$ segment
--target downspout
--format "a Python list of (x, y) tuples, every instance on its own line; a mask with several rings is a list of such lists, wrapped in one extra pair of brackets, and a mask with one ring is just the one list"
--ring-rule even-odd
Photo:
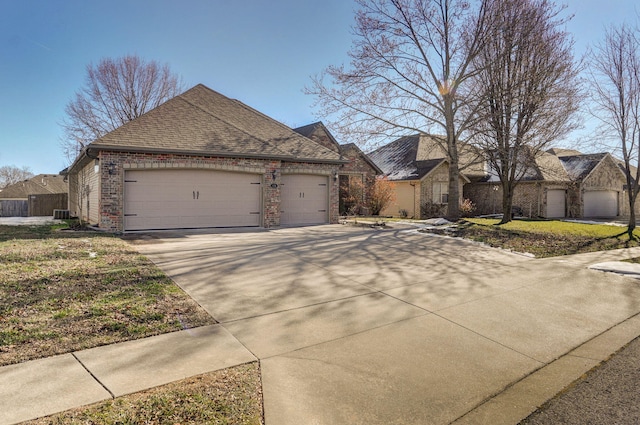
[(417, 183), (413, 182), (408, 183), (413, 187), (413, 202), (412, 204), (413, 214), (412, 218), (415, 219), (416, 217), (416, 197), (415, 190), (416, 184)]

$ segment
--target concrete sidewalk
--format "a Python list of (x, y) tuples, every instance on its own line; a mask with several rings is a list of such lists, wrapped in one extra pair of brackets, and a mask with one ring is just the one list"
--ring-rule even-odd
[(0, 367), (0, 425), (12, 424), (154, 387), (185, 378), (257, 360), (257, 359), (220, 325), (204, 327), (115, 344), (8, 366)]
[(159, 236), (141, 240), (138, 248), (164, 270), (221, 324), (0, 368), (0, 424), (7, 424), (159, 385), (185, 377), (259, 359), (261, 363), (266, 424), (472, 424), (476, 423), (515, 424), (602, 360), (640, 334), (640, 286), (636, 280), (586, 268), (592, 263), (640, 256), (640, 248), (547, 259), (535, 259), (456, 239), (432, 236), (403, 229), (376, 231), (334, 225), (273, 231)]

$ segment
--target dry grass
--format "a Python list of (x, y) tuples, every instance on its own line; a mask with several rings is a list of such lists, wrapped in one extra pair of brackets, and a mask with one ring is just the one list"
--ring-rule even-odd
[(23, 423), (23, 425), (68, 425), (100, 424), (110, 425), (123, 424), (185, 425), (190, 424), (258, 425), (263, 423), (262, 414), (262, 395), (260, 389), (260, 372), (256, 362), (206, 374), (138, 393), (99, 403), (88, 407), (70, 410), (63, 413)]
[[(135, 339), (182, 329), (216, 323), (213, 319), (154, 265), (136, 252), (125, 242), (117, 238), (93, 233), (63, 233), (54, 231), (48, 226), (40, 226), (9, 229), (5, 226), (1, 231), (5, 241), (0, 243), (0, 366), (111, 343)], [(9, 239), (8, 234), (19, 237), (23, 239)]]
[[(77, 350), (215, 323), (211, 317), (154, 265), (120, 238), (89, 232), (59, 232), (59, 226), (0, 226), (0, 366)], [(236, 424), (262, 425), (262, 398), (259, 364), (252, 363), (191, 378), (153, 389), (28, 422), (27, 424)]]

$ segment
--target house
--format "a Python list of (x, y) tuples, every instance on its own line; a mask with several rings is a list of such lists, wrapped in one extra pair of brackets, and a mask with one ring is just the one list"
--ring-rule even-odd
[(66, 209), (68, 188), (63, 175), (40, 174), (28, 179), (24, 180), (8, 186), (0, 191), (0, 217), (19, 216), (53, 216), (53, 209)]
[[(395, 185), (395, 201), (381, 212), (381, 215), (415, 218), (444, 214), (449, 201), (449, 165), (442, 144), (446, 142), (442, 137), (424, 134), (419, 134), (400, 138), (369, 153), (371, 159)], [(459, 179), (459, 188), (460, 198), (458, 202), (462, 201), (463, 186), (471, 180), (462, 172)], [(469, 149), (461, 153), (470, 165), (473, 154)]]
[[(585, 154), (572, 150), (556, 148), (537, 153), (514, 190), (513, 205), (523, 216), (532, 217), (561, 218), (566, 217), (611, 218), (629, 215), (625, 189), (625, 177), (617, 160), (607, 153)], [(403, 137), (377, 149), (369, 154), (372, 159), (391, 181), (395, 182), (396, 202), (383, 211), (382, 215), (421, 217), (443, 215), (448, 201), (448, 165), (443, 147), (444, 137), (422, 134)], [(502, 214), (502, 186), (495, 172), (491, 170), (474, 148), (465, 144), (460, 144), (460, 200), (469, 199), (475, 206), (474, 215)]]
[[(298, 133), (339, 154), (341, 158), (348, 162), (341, 165), (338, 172), (339, 190), (339, 210), (340, 214), (346, 214), (350, 207), (348, 197), (348, 189), (354, 180), (364, 188), (370, 187), (375, 181), (376, 176), (383, 174), (382, 170), (356, 145), (352, 143), (344, 144), (339, 144), (322, 122), (317, 122), (305, 126), (293, 129)], [(363, 189), (362, 194), (363, 198), (362, 201), (366, 204), (367, 191)]]
[[(540, 217), (557, 218), (566, 216), (566, 194), (570, 184), (570, 179), (558, 156), (545, 152), (541, 152), (535, 155), (514, 191), (512, 206), (523, 215), (529, 217)], [(475, 214), (481, 215), (502, 213), (502, 186), (497, 175), (491, 170), (489, 166), (485, 165), (485, 173), (480, 178), (476, 177), (464, 188), (464, 197), (472, 202), (475, 207)]]
[(338, 223), (338, 178), (340, 167), (349, 163), (336, 151), (320, 144), (246, 105), (199, 84), (141, 116), (89, 144), (69, 169), (69, 208), (72, 214), (110, 232), (163, 229), (252, 226), (269, 228), (281, 226)]
[[(628, 215), (628, 208), (624, 197), (625, 176), (614, 158), (609, 153), (583, 154), (577, 151), (556, 148), (537, 154), (530, 169), (514, 189), (513, 205), (528, 217), (562, 218), (566, 217), (583, 218), (612, 218)], [(487, 214), (502, 213), (502, 190), (501, 185), (496, 177), (488, 173), (483, 178), (472, 181), (464, 190), (464, 196), (474, 202), (477, 214)]]

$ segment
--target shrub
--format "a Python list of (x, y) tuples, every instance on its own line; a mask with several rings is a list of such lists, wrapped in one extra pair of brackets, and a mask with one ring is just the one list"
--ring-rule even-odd
[(460, 212), (463, 218), (464, 217), (470, 217), (475, 210), (476, 209), (475, 205), (471, 200), (467, 199), (463, 199), (463, 200), (460, 204)]
[(446, 213), (447, 204), (436, 204), (432, 202), (426, 202), (421, 205), (421, 218), (430, 218), (443, 217)]
[(364, 201), (365, 187), (360, 179), (352, 178), (348, 178), (341, 182), (340, 189), (341, 196), (340, 214), (354, 215), (358, 214), (365, 206)]
[(370, 213), (375, 216), (377, 215), (394, 201), (395, 201), (395, 184), (385, 176), (375, 178), (375, 182), (369, 187), (367, 199)]

